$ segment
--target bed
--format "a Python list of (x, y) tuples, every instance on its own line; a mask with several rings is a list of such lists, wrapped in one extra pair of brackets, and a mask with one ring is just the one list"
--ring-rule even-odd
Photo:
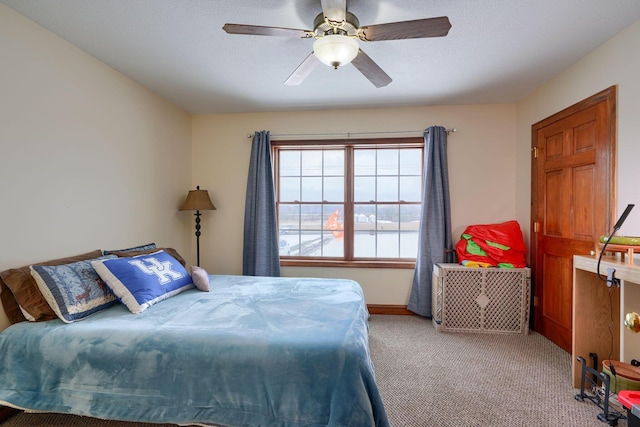
[(161, 423), (233, 426), (390, 426), (376, 382), (368, 344), (368, 315), (361, 288), (355, 281), (337, 279), (275, 278), (211, 275), (209, 293), (191, 289), (156, 304), (139, 314), (133, 314), (122, 304), (116, 304), (77, 322), (65, 323), (58, 319), (41, 322), (19, 322), (0, 333), (0, 404), (26, 410), (76, 414), (105, 419)]

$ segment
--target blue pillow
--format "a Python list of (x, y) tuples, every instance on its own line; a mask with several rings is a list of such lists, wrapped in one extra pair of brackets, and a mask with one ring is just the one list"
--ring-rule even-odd
[[(100, 278), (93, 267), (90, 259), (72, 263), (54, 266), (46, 266), (34, 265), (30, 266), (31, 275), (36, 282), (41, 293), (51, 308), (62, 321), (69, 323), (82, 319), (94, 313), (117, 303), (117, 298)], [(114, 254), (94, 259), (97, 260), (104, 260), (117, 258)]]
[(146, 244), (124, 249), (107, 250), (103, 250), (103, 255), (107, 255), (111, 254), (115, 252), (142, 251), (153, 249), (156, 249), (156, 244), (154, 243), (148, 243), (150, 244)]
[(160, 251), (150, 254), (140, 255), (135, 257), (93, 261), (92, 264), (96, 271), (114, 293), (131, 312), (137, 314), (142, 312), (152, 305), (194, 287), (192, 279), (180, 262), (165, 252)]

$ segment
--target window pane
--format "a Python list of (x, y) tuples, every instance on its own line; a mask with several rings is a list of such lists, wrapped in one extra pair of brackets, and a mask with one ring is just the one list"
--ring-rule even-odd
[(296, 205), (280, 204), (279, 207), (278, 217), (279, 223), (279, 232), (282, 236), (282, 234), (295, 234), (299, 231), (300, 225), (300, 205)]
[(377, 237), (377, 251), (376, 258), (399, 258), (399, 231), (395, 230), (378, 230)]
[(344, 202), (344, 177), (324, 177), (324, 190), (323, 201), (338, 202)]
[(376, 205), (354, 205), (354, 228), (357, 230), (375, 230), (375, 219)]
[(345, 171), (344, 164), (344, 150), (325, 150), (324, 153), (324, 161), (323, 170), (325, 176), (344, 176)]
[(354, 177), (354, 201), (359, 202), (367, 202), (375, 200), (375, 177)]
[(368, 149), (358, 149), (354, 151), (354, 176), (368, 176), (375, 175), (376, 171), (375, 167), (376, 155), (376, 150)]
[(377, 177), (377, 201), (398, 201), (398, 177)]
[(405, 230), (418, 230), (421, 213), (421, 206), (419, 203), (414, 205), (400, 205), (400, 229)]
[(354, 256), (361, 258), (373, 258), (376, 254), (376, 205), (360, 205), (356, 204), (354, 207)]
[(322, 252), (321, 256), (330, 257), (344, 257), (344, 227), (343, 206), (325, 205), (323, 212), (323, 218), (325, 218), (324, 230), (322, 242)]
[(308, 231), (320, 232), (323, 228), (322, 213), (322, 205), (301, 205), (301, 233)]
[(322, 176), (322, 155), (323, 151), (319, 150), (314, 150), (310, 151), (302, 151), (302, 163), (301, 167), (303, 176)]
[(400, 258), (417, 258), (418, 240), (418, 231), (414, 231), (412, 232), (400, 232)]
[(401, 231), (400, 236), (400, 257), (405, 258), (415, 258), (417, 255), (418, 245), (419, 225), (421, 206), (419, 205), (400, 205), (400, 227)]
[(302, 195), (300, 200), (306, 202), (313, 201), (317, 202), (322, 201), (322, 177), (302, 177)]
[(280, 163), (279, 167), (281, 176), (300, 176), (300, 151), (280, 151)]
[(359, 258), (374, 258), (376, 251), (376, 241), (375, 236), (376, 234), (374, 230), (368, 231), (355, 231), (354, 236), (354, 257)]
[(322, 224), (321, 212), (322, 206), (320, 205), (303, 205), (299, 207), (300, 209), (299, 228), (297, 238), (297, 245), (291, 247), (291, 256), (316, 256), (315, 251), (319, 237), (320, 237)]
[(377, 218), (377, 250), (376, 257), (381, 258), (395, 258), (399, 257), (399, 205), (379, 205), (377, 209), (378, 213)]
[(301, 244), (296, 255), (308, 257), (315, 257), (320, 256), (320, 252), (318, 249), (318, 243), (321, 237), (321, 231), (306, 231), (301, 234)]
[(400, 179), (400, 195), (399, 200), (406, 201), (417, 202), (421, 200), (421, 177), (417, 176), (401, 176)]
[(379, 205), (376, 207), (377, 213), (377, 230), (399, 230), (399, 205)]
[(300, 190), (300, 178), (297, 177), (293, 178), (294, 177), (284, 178), (284, 177), (280, 179), (279, 193), (280, 191), (280, 201), (285, 202), (289, 202), (298, 201), (301, 199)]
[(297, 251), (300, 245), (300, 205), (289, 205), (281, 204), (279, 207), (278, 217), (279, 225), (279, 251), (281, 256), (298, 255)]
[(398, 158), (399, 154), (397, 149), (378, 149), (377, 152), (377, 175), (399, 175)]
[(418, 149), (401, 149), (400, 152), (400, 173), (403, 175), (416, 175), (420, 176), (422, 173), (422, 150)]

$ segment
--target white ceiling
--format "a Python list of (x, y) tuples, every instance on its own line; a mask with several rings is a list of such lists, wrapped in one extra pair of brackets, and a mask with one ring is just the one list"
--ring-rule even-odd
[(191, 113), (219, 113), (398, 106), (491, 103), (514, 103), (640, 18), (640, 0), (348, 0), (348, 10), (366, 25), (448, 15), (452, 25), (448, 36), (440, 38), (361, 42), (361, 48), (394, 80), (389, 86), (377, 89), (350, 64), (335, 70), (320, 64), (300, 86), (287, 86), (282, 83), (311, 51), (313, 40), (226, 34), (221, 27), (226, 23), (234, 23), (308, 29), (313, 29), (313, 19), (321, 10), (320, 0), (0, 0), (5, 4)]

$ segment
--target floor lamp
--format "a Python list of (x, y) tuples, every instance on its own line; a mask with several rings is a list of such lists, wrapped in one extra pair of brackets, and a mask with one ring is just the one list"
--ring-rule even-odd
[(195, 217), (196, 215), (195, 224), (195, 233), (197, 244), (197, 266), (200, 266), (200, 259), (199, 254), (200, 250), (199, 243), (199, 239), (201, 234), (200, 229), (200, 220), (201, 210), (216, 210), (216, 208), (211, 201), (207, 190), (200, 190), (200, 186), (196, 186), (197, 189), (189, 191), (186, 200), (180, 208), (179, 211), (190, 210), (196, 210)]

